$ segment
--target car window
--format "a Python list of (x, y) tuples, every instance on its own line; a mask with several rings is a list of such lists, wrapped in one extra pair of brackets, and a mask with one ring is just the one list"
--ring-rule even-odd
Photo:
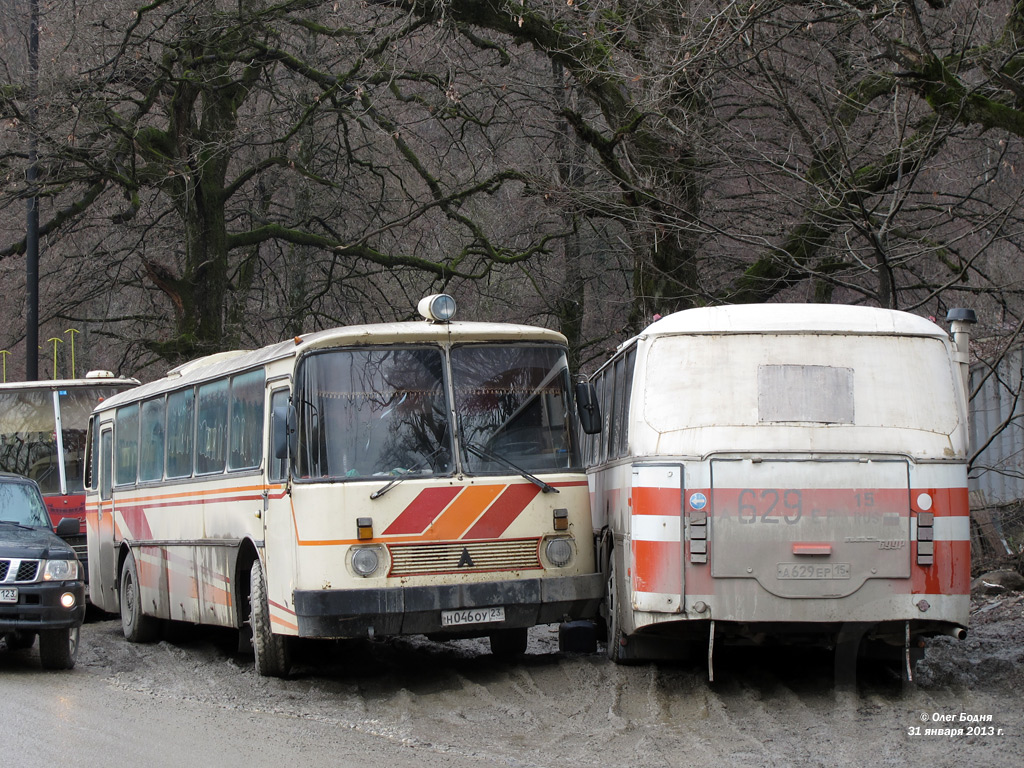
[(11, 522), (34, 527), (48, 527), (48, 518), (46, 509), (39, 491), (34, 486), (21, 482), (0, 482), (0, 521)]

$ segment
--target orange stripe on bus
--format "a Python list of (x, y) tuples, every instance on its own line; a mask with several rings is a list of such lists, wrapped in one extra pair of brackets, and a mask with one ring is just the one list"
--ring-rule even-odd
[(654, 515), (679, 516), (681, 512), (682, 499), (680, 489), (676, 488), (666, 488), (637, 486), (632, 489), (632, 515), (639, 515), (647, 514)]
[(538, 494), (541, 489), (537, 486), (531, 483), (508, 486), (498, 499), (490, 507), (465, 536), (469, 539), (492, 539), (500, 537)]
[(970, 541), (934, 541), (933, 566), (916, 566), (917, 542), (912, 542), (912, 593), (917, 594), (965, 595), (970, 594), (970, 560), (971, 554)]
[(633, 588), (637, 591), (682, 595), (682, 579), (681, 546), (679, 542), (662, 542), (633, 540)]
[(406, 534), (421, 534), (443, 511), (458, 494), (460, 490), (457, 486), (427, 488), (419, 492), (413, 500), (395, 519), (383, 533), (383, 535)]
[(298, 628), (297, 623), (293, 623), (285, 620), (276, 615), (271, 612), (270, 619), (270, 624), (286, 629), (297, 632)]
[(424, 538), (435, 540), (447, 540), (459, 538), (496, 498), (506, 486), (502, 485), (482, 485), (480, 486), (468, 486), (458, 495), (441, 516), (430, 525), (424, 534)]

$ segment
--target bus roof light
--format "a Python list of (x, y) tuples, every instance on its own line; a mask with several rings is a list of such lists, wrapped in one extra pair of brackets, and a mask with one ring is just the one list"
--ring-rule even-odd
[(434, 294), (421, 299), (418, 305), (418, 312), (426, 319), (432, 322), (446, 323), (452, 320), (456, 311), (456, 306), (454, 298), (446, 294)]

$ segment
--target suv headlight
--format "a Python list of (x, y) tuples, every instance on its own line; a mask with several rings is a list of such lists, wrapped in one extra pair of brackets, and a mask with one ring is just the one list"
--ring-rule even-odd
[(78, 580), (80, 577), (80, 563), (76, 560), (46, 560), (43, 568), (42, 579), (45, 581), (63, 581)]

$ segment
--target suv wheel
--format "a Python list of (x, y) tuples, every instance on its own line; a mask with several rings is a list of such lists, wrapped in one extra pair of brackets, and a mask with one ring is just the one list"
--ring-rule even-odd
[(41, 663), (44, 669), (57, 670), (72, 669), (75, 665), (79, 646), (80, 632), (79, 626), (71, 629), (44, 630), (39, 632), (39, 649)]

